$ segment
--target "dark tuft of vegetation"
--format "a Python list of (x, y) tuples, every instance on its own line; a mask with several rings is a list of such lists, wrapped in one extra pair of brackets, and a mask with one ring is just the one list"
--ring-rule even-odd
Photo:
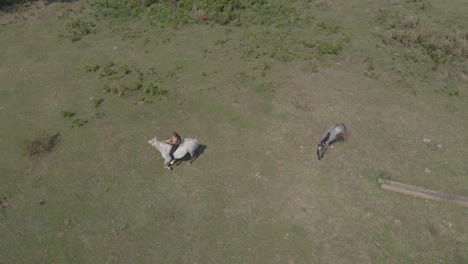
[(69, 111), (62, 111), (62, 116), (66, 118), (70, 118), (76, 115), (74, 114), (76, 113)]
[(84, 68), (86, 72), (95, 72), (100, 69), (100, 66), (97, 64), (92, 63), (85, 65)]
[(78, 118), (76, 119), (74, 119), (71, 123), (71, 127), (81, 127), (87, 123), (89, 122), (87, 120), (83, 120)]
[(93, 103), (95, 108), (97, 108), (103, 103), (104, 99), (100, 98), (95, 98), (94, 100), (93, 98)]
[(99, 77), (108, 77), (117, 74), (116, 70), (114, 70), (114, 66), (115, 66), (114, 62), (110, 61), (102, 66), (100, 71), (99, 73)]
[(69, 111), (63, 111), (62, 114), (62, 116), (68, 119), (71, 120), (71, 125), (71, 127), (80, 127), (87, 123), (89, 122), (87, 120), (83, 120), (79, 118), (76, 118), (72, 120), (72, 117), (76, 116), (76, 113)]
[(61, 37), (62, 36), (69, 39), (73, 42), (79, 41), (82, 37), (91, 33), (92, 33), (92, 28), (96, 25), (92, 23), (81, 19), (72, 19), (70, 22), (66, 23), (65, 28), (61, 33)]
[(328, 55), (326, 54), (333, 55), (338, 55), (342, 48), (342, 45), (340, 44), (334, 44), (329, 42), (323, 41), (321, 41), (316, 44), (319, 54), (324, 55)]
[(48, 153), (49, 152), (57, 145), (60, 135), (60, 133), (56, 133), (56, 134), (42, 138), (34, 140), (31, 142), (26, 144), (26, 151), (29, 156), (35, 156)]
[(320, 29), (329, 33), (338, 33), (340, 30), (340, 25), (332, 23), (319, 22), (317, 25)]
[(34, 2), (31, 0), (0, 0), (0, 10), (10, 12), (10, 11), (14, 12), (16, 9), (20, 8), (24, 5), (28, 5), (30, 2)]
[(153, 96), (158, 95), (166, 95), (168, 94), (168, 90), (162, 89), (160, 88), (156, 85), (152, 83), (147, 83), (145, 86), (144, 91), (145, 93), (150, 94)]

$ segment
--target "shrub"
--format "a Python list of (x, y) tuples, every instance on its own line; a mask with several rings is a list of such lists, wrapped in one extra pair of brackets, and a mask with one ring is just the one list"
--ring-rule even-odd
[(66, 118), (69, 118), (75, 116), (75, 113), (74, 112), (66, 111), (62, 111), (62, 116)]
[(107, 93), (110, 93), (112, 90), (109, 84), (105, 84), (103, 88), (103, 91)]
[(123, 72), (125, 75), (130, 74), (131, 72), (131, 71), (128, 67), (127, 65), (121, 65), (120, 68)]
[(88, 64), (84, 66), (85, 71), (88, 72), (97, 72), (95, 71), (99, 70), (100, 66), (98, 64), (90, 63), (92, 64)]
[(29, 2), (34, 2), (31, 0), (0, 0), (0, 10), (13, 11), (24, 8), (24, 6), (23, 5), (28, 3)]
[(71, 127), (80, 127), (89, 122), (87, 120), (83, 120), (78, 118), (76, 119), (74, 119), (71, 123)]
[(104, 100), (105, 99), (99, 98), (95, 98), (93, 101), (94, 107), (98, 108), (102, 103)]
[(153, 103), (153, 100), (149, 99), (145, 97), (142, 98), (138, 101), (134, 103), (136, 104), (140, 104), (149, 103)]
[(105, 64), (101, 67), (101, 70), (99, 74), (100, 77), (108, 77), (113, 75), (117, 73), (113, 68), (115, 64), (111, 61)]
[(330, 54), (331, 55), (338, 55), (342, 48), (342, 45), (340, 44), (335, 45), (329, 42), (324, 41), (320, 41), (322, 42), (317, 43), (316, 47), (317, 47), (319, 54), (324, 55)]
[(160, 95), (166, 95), (168, 94), (168, 90), (162, 89), (158, 87), (158, 86), (151, 83), (148, 83), (145, 85), (144, 92), (153, 95), (151, 96)]
[(70, 39), (73, 42), (81, 40), (82, 37), (91, 33), (92, 32), (91, 28), (95, 26), (93, 23), (89, 22), (79, 19), (73, 19), (65, 25), (65, 27), (64, 31), (62, 31), (61, 35), (66, 38)]

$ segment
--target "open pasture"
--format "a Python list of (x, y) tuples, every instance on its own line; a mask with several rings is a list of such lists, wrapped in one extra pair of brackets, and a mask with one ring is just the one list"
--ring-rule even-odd
[[(26, 7), (0, 13), (0, 263), (426, 263), (468, 263), (468, 210), (460, 206), (380, 190), (376, 180), (381, 178), (468, 197), (468, 114), (467, 5), (462, 1), (304, 1), (271, 0), (220, 18), (199, 9), (193, 21), (181, 21), (185, 13), (150, 12), (134, 17), (112, 17), (88, 1), (33, 3)], [(175, 166), (172, 171), (164, 169), (160, 153), (146, 142), (152, 138), (165, 139), (175, 130), (183, 137), (195, 138), (206, 148), (191, 166)], [(346, 141), (329, 148), (320, 162), (315, 154), (320, 137), (333, 123), (343, 122), (351, 133)], [(166, 14), (163, 21), (153, 20)]]

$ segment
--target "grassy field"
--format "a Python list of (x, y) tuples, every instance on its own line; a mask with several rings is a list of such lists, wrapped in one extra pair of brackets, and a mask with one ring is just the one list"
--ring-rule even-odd
[[(458, 206), (380, 190), (377, 178), (384, 178), (468, 197), (468, 99), (467, 3), (461, 0), (375, 1), (271, 1), (263, 8), (242, 11), (238, 19), (225, 25), (209, 21), (183, 24), (155, 23), (151, 16), (131, 17), (125, 20), (98, 16), (87, 1), (43, 3), (38, 1), (12, 12), (0, 12), (0, 263), (446, 263), (468, 263), (468, 209)], [(207, 147), (192, 166), (178, 165), (171, 171), (163, 169), (163, 158), (146, 142), (155, 136), (166, 140), (174, 130), (184, 137), (194, 138)], [(323, 160), (318, 161), (315, 152), (320, 137), (329, 126), (343, 121), (352, 133), (348, 140), (327, 151)], [(48, 139), (58, 133), (57, 141)]]

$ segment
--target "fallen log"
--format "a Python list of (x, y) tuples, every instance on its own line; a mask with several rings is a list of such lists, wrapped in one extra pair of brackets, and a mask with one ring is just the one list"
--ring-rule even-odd
[(378, 179), (378, 183), (382, 189), (393, 191), (407, 194), (422, 198), (435, 200), (458, 204), (463, 206), (468, 207), (468, 197), (442, 192), (424, 188), (418, 186), (410, 185), (388, 180)]

